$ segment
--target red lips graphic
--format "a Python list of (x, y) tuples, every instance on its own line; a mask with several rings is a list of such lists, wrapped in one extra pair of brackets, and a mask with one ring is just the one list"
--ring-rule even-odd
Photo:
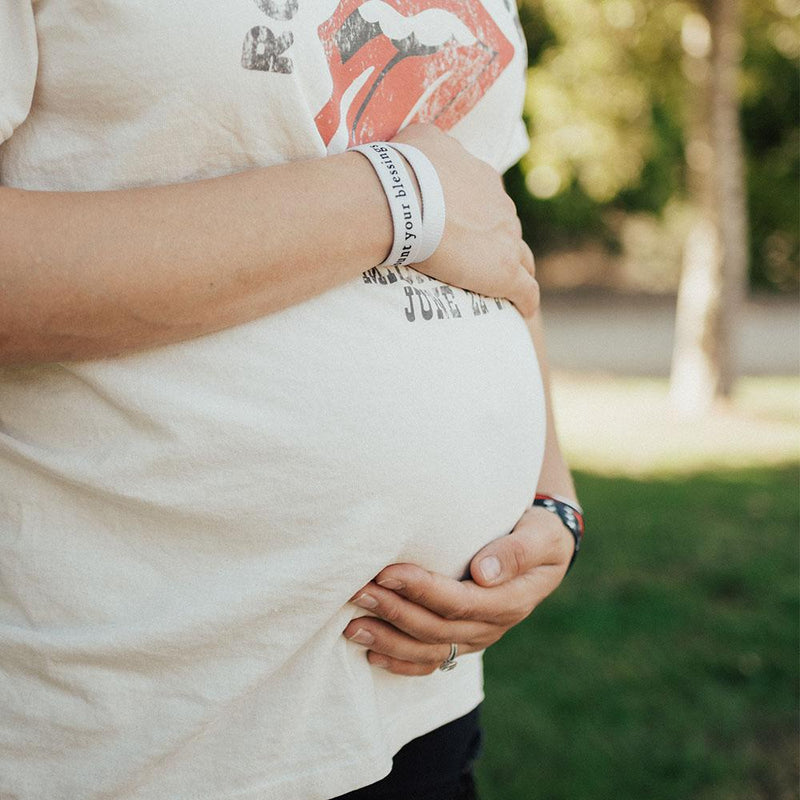
[[(342, 97), (355, 80), (372, 66), (372, 72), (345, 110), (349, 145), (391, 138), (418, 103), (410, 122), (433, 122), (443, 130), (448, 130), (473, 108), (513, 57), (513, 47), (478, 0), (382, 0), (387, 5), (409, 18), (429, 8), (447, 11), (463, 23), (476, 39), (472, 45), (461, 44), (453, 37), (438, 45), (421, 44), (413, 32), (401, 40), (393, 40), (383, 33), (379, 23), (368, 22), (358, 13), (365, 0), (341, 0), (333, 15), (317, 29), (325, 50), (333, 82), (331, 97), (314, 119), (327, 146), (340, 125)], [(435, 88), (420, 101), (426, 91), (435, 84)]]

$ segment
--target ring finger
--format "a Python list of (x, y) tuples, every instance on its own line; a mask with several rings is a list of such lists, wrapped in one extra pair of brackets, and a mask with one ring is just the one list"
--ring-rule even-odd
[[(352, 621), (343, 632), (346, 638), (369, 649), (373, 653), (408, 662), (439, 665), (447, 659), (450, 653), (450, 644), (426, 644), (400, 631), (389, 624), (370, 617), (361, 617)], [(475, 651), (467, 644), (459, 644), (459, 654)]]

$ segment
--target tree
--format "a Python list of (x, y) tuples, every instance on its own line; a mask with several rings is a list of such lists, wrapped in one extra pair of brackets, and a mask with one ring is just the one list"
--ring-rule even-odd
[[(541, 252), (543, 246), (580, 246), (581, 238), (615, 244), (615, 228), (628, 212), (668, 213), (672, 234), (690, 218), (685, 242), (671, 392), (678, 407), (699, 414), (719, 396), (728, 396), (734, 384), (736, 319), (747, 287), (749, 228), (752, 232), (752, 280), (759, 285), (792, 292), (797, 285), (799, 195), (796, 189), (800, 132), (798, 88), (794, 60), (800, 53), (799, 0), (565, 0), (521, 0), (521, 21), (529, 43), (530, 63), (526, 113), (532, 137), (532, 149), (508, 181), (520, 209), (525, 233)], [(742, 109), (748, 137), (744, 153), (740, 121)], [(745, 185), (745, 157), (749, 158), (749, 182)]]
[(748, 253), (746, 195), (740, 121), (738, 76), (741, 62), (741, 0), (709, 0), (683, 20), (682, 41), (686, 54), (685, 71), (692, 88), (688, 104), (687, 187), (696, 213), (685, 244), (683, 273), (677, 303), (675, 344), (670, 391), (673, 402), (680, 411), (694, 416), (706, 412), (718, 396), (729, 397), (735, 380), (735, 330), (746, 289)]

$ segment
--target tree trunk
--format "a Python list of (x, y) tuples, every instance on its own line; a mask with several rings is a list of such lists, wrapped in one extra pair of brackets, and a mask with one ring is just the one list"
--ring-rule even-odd
[(716, 188), (720, 210), (719, 219), (719, 237), (722, 248), (722, 282), (721, 327), (726, 345), (726, 356), (720, 363), (720, 393), (726, 397), (731, 396), (736, 378), (735, 345), (742, 308), (747, 292), (749, 246), (745, 165), (740, 120), (740, 107), (738, 85), (743, 45), (742, 20), (742, 0), (717, 0), (714, 4), (712, 28), (717, 31), (712, 73), (714, 86), (712, 113), (713, 134), (717, 153)]
[(717, 397), (730, 395), (735, 381), (735, 337), (747, 279), (747, 225), (744, 165), (739, 118), (737, 80), (741, 58), (741, 0), (707, 0), (708, 49), (703, 46), (702, 16), (694, 15), (688, 24), (696, 26), (683, 38), (687, 52), (685, 70), (693, 87), (689, 107), (687, 154), (688, 188), (696, 216), (685, 243), (683, 273), (679, 290), (670, 392), (673, 403), (684, 414), (698, 416), (708, 411)]

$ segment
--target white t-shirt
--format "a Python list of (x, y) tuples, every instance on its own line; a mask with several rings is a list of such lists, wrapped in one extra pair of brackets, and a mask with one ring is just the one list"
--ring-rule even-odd
[[(537, 362), (525, 324), (509, 302), (480, 298), (403, 268), (376, 270), (302, 304), (220, 333), (120, 358), (0, 369), (0, 798), (6, 800), (146, 799), (151, 800), (322, 800), (382, 778), (402, 744), (467, 712), (482, 699), (480, 654), (460, 657), (458, 669), (421, 678), (397, 677), (367, 664), (363, 648), (343, 639), (342, 630), (359, 611), (346, 600), (385, 565), (407, 560), (458, 578), (481, 545), (510, 531), (533, 497), (543, 452), (544, 410)], [(514, 7), (504, 0), (103, 0), (3, 0), (0, 17), (0, 183), (32, 189), (96, 190), (180, 182), (341, 151), (352, 143), (388, 138), (410, 121), (434, 121), (499, 170), (516, 161), (527, 144), (520, 118), (525, 58)]]

